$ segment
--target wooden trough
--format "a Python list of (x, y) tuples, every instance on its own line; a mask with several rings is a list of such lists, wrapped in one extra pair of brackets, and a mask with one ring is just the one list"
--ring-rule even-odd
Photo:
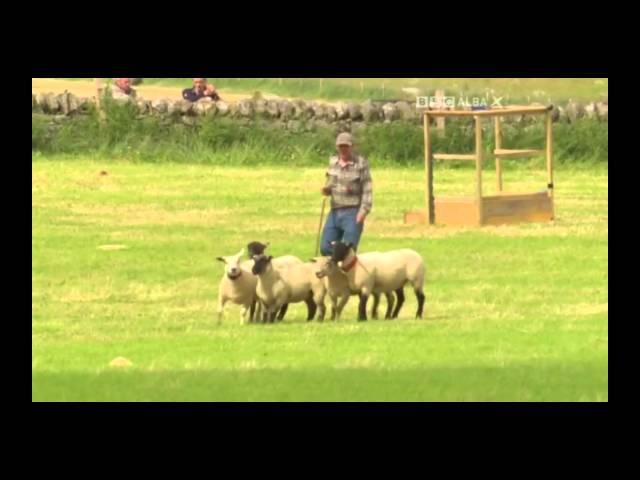
[[(553, 195), (552, 132), (551, 106), (547, 107), (509, 107), (497, 109), (477, 111), (457, 110), (428, 110), (424, 112), (425, 167), (426, 181), (425, 209), (405, 213), (404, 220), (407, 224), (425, 223), (431, 225), (435, 224), (456, 225), (495, 225), (526, 222), (544, 222), (553, 220), (554, 216)], [(431, 144), (430, 119), (431, 117), (472, 116), (475, 120), (475, 152), (471, 154), (433, 154)], [(523, 158), (545, 154), (547, 167), (548, 182), (545, 190), (532, 193), (504, 193), (502, 187), (501, 158)], [(433, 191), (433, 160), (466, 160), (475, 162), (476, 170), (476, 194), (472, 197), (446, 198), (434, 198)], [(501, 117), (509, 115), (522, 115), (525, 114), (546, 114), (546, 145), (544, 150), (520, 149), (502, 149)], [(485, 117), (494, 117), (496, 145), (494, 152), (498, 194), (489, 196), (482, 194), (482, 167), (483, 163), (482, 134), (482, 122)]]

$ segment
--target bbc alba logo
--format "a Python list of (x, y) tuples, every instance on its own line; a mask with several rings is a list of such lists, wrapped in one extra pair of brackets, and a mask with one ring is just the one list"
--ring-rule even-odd
[(503, 107), (502, 102), (502, 97), (493, 97), (490, 104), (488, 97), (464, 97), (444, 96), (440, 97), (430, 96), (416, 97), (416, 108), (443, 109), (466, 108), (499, 108)]

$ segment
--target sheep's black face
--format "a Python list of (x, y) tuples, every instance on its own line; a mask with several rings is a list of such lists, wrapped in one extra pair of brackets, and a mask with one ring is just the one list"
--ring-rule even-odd
[(254, 265), (252, 268), (252, 273), (255, 275), (259, 275), (266, 271), (267, 267), (270, 263), (272, 258), (271, 256), (258, 255), (254, 257)]
[(263, 244), (259, 242), (251, 242), (247, 245), (248, 255), (249, 253), (249, 258), (252, 258), (257, 255), (263, 255), (266, 248), (267, 248), (268, 244)]
[(340, 261), (344, 261), (348, 254), (352, 246), (348, 243), (338, 242), (333, 243), (333, 250), (331, 258), (332, 262), (336, 263)]

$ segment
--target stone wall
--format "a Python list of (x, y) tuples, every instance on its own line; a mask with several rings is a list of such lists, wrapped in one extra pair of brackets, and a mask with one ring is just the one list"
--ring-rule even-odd
[[(226, 117), (244, 119), (258, 118), (278, 122), (287, 128), (296, 129), (297, 125), (309, 123), (322, 126), (338, 123), (408, 122), (421, 123), (421, 111), (415, 104), (404, 101), (386, 102), (366, 101), (362, 103), (346, 102), (331, 105), (301, 100), (267, 100), (259, 98), (249, 99), (230, 104), (222, 101), (214, 102), (207, 98), (194, 103), (183, 100), (172, 100), (166, 99), (149, 101), (142, 99), (133, 100), (140, 116), (152, 115), (173, 118), (188, 124), (194, 122), (198, 116), (209, 117)], [(95, 106), (95, 98), (80, 98), (67, 92), (62, 94), (44, 93), (32, 95), (32, 111), (61, 117), (89, 113)], [(608, 100), (595, 102), (581, 103), (572, 101), (564, 105), (554, 106), (552, 117), (554, 122), (565, 122), (572, 123), (581, 118), (590, 118), (608, 122)], [(525, 121), (525, 116), (505, 116), (505, 123), (515, 123)], [(526, 116), (533, 122), (544, 120), (542, 115)]]

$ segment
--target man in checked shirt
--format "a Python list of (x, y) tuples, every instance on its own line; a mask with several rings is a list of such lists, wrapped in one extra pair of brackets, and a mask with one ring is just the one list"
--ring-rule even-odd
[(336, 143), (338, 155), (331, 157), (326, 175), (327, 179), (322, 191), (323, 195), (331, 196), (331, 210), (324, 227), (321, 243), (321, 254), (325, 256), (331, 255), (332, 251), (331, 241), (338, 241), (351, 243), (356, 251), (362, 233), (366, 216), (371, 212), (373, 195), (372, 188), (372, 181), (368, 161), (363, 157), (352, 152), (353, 139), (350, 133), (340, 133), (337, 138)]

